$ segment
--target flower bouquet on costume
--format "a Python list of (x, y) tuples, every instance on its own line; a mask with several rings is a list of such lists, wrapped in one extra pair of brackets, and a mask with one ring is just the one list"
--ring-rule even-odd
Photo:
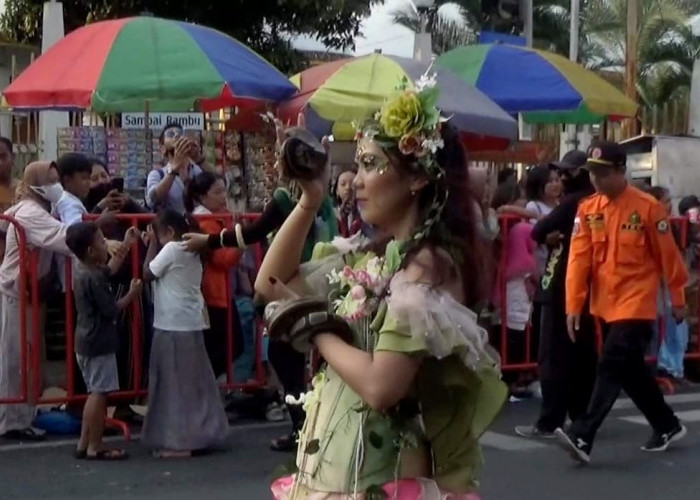
[(329, 311), (329, 305), (327, 300), (317, 297), (305, 297), (291, 300), (270, 302), (265, 309), (265, 318), (267, 325), (267, 332), (270, 339), (288, 342), (299, 352), (306, 353), (311, 349), (313, 337), (321, 333), (333, 333), (349, 343), (352, 343), (352, 330), (345, 320)]
[(402, 260), (399, 243), (392, 241), (387, 246), (385, 257), (379, 257), (369, 253), (366, 259), (362, 259), (353, 267), (347, 265), (340, 271), (334, 270), (328, 276), (329, 284), (336, 286), (337, 290), (331, 295), (336, 297), (332, 302), (336, 314), (348, 321), (357, 321), (373, 314), (376, 310), (382, 294), (388, 289), (389, 281), (399, 267)]

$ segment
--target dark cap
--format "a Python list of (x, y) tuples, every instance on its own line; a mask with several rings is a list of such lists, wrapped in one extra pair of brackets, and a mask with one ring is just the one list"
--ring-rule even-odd
[(612, 142), (600, 142), (589, 147), (587, 153), (587, 168), (594, 169), (602, 167), (617, 168), (626, 166), (626, 162), (627, 158), (624, 149), (618, 143)]
[(700, 199), (695, 195), (690, 195), (682, 198), (678, 205), (678, 210), (680, 215), (685, 215), (687, 211), (692, 208), (696, 208), (700, 207)]
[(566, 153), (560, 161), (551, 164), (553, 165), (561, 170), (571, 170), (585, 166), (588, 158), (585, 152), (578, 150), (573, 150)]

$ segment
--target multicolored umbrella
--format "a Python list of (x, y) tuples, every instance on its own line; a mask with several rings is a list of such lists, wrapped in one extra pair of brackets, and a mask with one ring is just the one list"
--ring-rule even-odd
[[(381, 106), (386, 98), (394, 93), (399, 82), (407, 77), (411, 85), (425, 73), (429, 66), (416, 60), (377, 54), (345, 59), (315, 66), (290, 78), (300, 91), (288, 101), (282, 104), (279, 111), (284, 120), (294, 120), (299, 111), (305, 113), (307, 127), (318, 136), (332, 134), (338, 140), (351, 140), (355, 134), (353, 123), (361, 122), (371, 117)], [(472, 86), (466, 84), (450, 71), (436, 69), (437, 85), (441, 89), (438, 106), (445, 116), (451, 116), (450, 122), (459, 129), (468, 148), (475, 149), (500, 149), (508, 146), (512, 140), (517, 139), (517, 122), (483, 94)]]
[(187, 111), (197, 107), (205, 111), (230, 106), (244, 106), (267, 101), (275, 102), (288, 98), (297, 90), (284, 75), (253, 51), (236, 40), (218, 31), (194, 24), (151, 17), (134, 17), (91, 24), (70, 33), (39, 58), (5, 89), (3, 96), (6, 103), (13, 108), (54, 109), (91, 109), (98, 112), (142, 111), (147, 107), (152, 111)]
[(485, 44), (459, 47), (443, 54), (436, 61), (437, 66), (451, 70), (468, 83), (474, 85), (510, 113), (523, 113), (526, 121), (554, 123), (599, 123), (603, 118), (616, 119), (636, 116), (637, 104), (608, 82), (593, 72), (561, 56), (541, 50), (503, 44)]

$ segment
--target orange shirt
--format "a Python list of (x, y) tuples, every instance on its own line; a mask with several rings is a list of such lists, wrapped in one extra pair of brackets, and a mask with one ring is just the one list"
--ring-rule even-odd
[(0, 185), (0, 213), (3, 213), (14, 204), (15, 195), (15, 191), (18, 183), (16, 180), (12, 179), (10, 186)]
[(566, 310), (568, 314), (578, 314), (582, 312), (590, 286), (591, 299), (590, 306), (591, 313), (609, 322), (629, 319), (652, 320), (657, 319), (657, 296), (660, 280), (663, 275), (669, 288), (673, 307), (685, 306), (684, 288), (688, 279), (687, 270), (672, 235), (666, 211), (654, 198), (631, 186), (627, 186), (619, 196), (612, 200), (601, 194), (596, 194), (581, 201), (575, 221), (568, 264), (566, 282)]
[[(202, 280), (202, 292), (207, 306), (221, 308), (228, 308), (228, 301), (226, 287), (226, 281), (232, 267), (238, 264), (241, 256), (240, 250), (236, 248), (223, 248), (211, 252), (206, 262)], [(208, 234), (220, 234), (221, 230), (225, 228), (224, 223), (211, 219), (198, 222), (202, 231)]]

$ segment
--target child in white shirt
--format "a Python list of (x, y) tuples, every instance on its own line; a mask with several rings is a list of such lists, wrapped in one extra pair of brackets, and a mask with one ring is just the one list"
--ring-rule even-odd
[(165, 458), (190, 456), (195, 452), (217, 448), (223, 445), (228, 433), (228, 422), (205, 346), (202, 330), (209, 328), (205, 304), (201, 291), (203, 267), (198, 254), (188, 252), (181, 243), (182, 235), (192, 230), (184, 215), (172, 210), (166, 210), (158, 215), (153, 227), (149, 227), (148, 242), (149, 246), (144, 266), (144, 280), (153, 282), (154, 322), (154, 335), (150, 354), (148, 411), (143, 428), (143, 442), (155, 450), (154, 455)]

